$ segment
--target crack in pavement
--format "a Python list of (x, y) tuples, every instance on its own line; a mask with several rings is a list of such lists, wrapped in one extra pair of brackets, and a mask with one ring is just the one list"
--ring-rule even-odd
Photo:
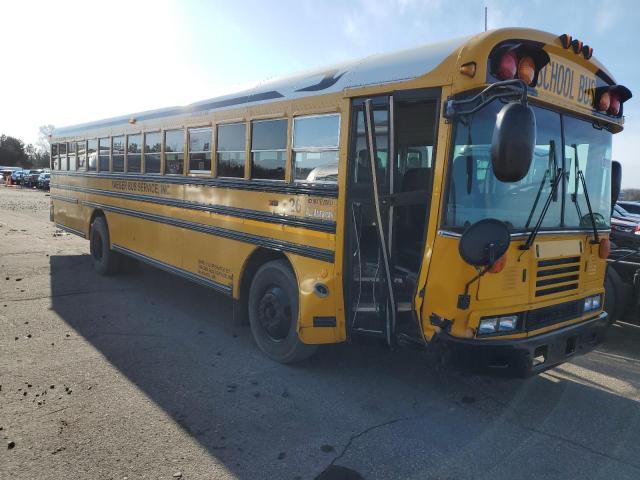
[(319, 475), (314, 478), (316, 478), (324, 473), (345, 455), (352, 444), (356, 439), (360, 438), (374, 430), (397, 423), (401, 421), (409, 420), (419, 418), (419, 416), (414, 417), (402, 417), (394, 419), (378, 424), (369, 427), (362, 431), (352, 435), (347, 442), (340, 453), (333, 459), (329, 465), (327, 465)]

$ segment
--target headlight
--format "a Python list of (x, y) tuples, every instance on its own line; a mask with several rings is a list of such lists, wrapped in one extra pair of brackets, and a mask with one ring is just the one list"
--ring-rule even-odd
[(515, 332), (518, 328), (519, 315), (509, 315), (509, 316), (481, 318), (477, 333), (479, 336), (484, 335), (489, 335), (499, 333)]
[(591, 296), (584, 299), (584, 305), (583, 312), (588, 312), (593, 311), (600, 310), (602, 303), (602, 299), (601, 295), (594, 295), (596, 296)]

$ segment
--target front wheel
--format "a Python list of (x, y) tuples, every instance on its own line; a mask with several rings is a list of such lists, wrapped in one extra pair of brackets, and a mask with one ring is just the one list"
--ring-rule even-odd
[(260, 349), (270, 358), (281, 363), (293, 363), (306, 359), (317, 350), (317, 346), (304, 344), (299, 338), (296, 330), (298, 315), (298, 288), (296, 279), (287, 262), (283, 260), (275, 260), (265, 264), (256, 273), (250, 288), (248, 301), (249, 319), (251, 330), (255, 340)]

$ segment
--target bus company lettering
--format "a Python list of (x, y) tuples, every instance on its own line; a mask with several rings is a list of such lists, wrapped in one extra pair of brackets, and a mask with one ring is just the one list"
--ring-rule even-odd
[(198, 274), (207, 278), (211, 279), (215, 281), (220, 281), (225, 283), (233, 281), (233, 273), (229, 268), (206, 261), (202, 259), (198, 259)]
[(552, 60), (539, 72), (538, 84), (538, 88), (547, 92), (581, 104), (585, 106), (593, 106), (593, 97), (596, 86), (596, 79), (585, 70), (581, 72), (564, 64), (557, 61)]
[(125, 192), (148, 193), (163, 195), (169, 193), (169, 185), (165, 185), (157, 183), (142, 182), (138, 181), (117, 180), (113, 180), (111, 185), (112, 189)]
[(328, 198), (319, 198), (307, 197), (307, 205), (305, 211), (307, 217), (331, 221), (335, 220), (335, 216), (336, 200)]

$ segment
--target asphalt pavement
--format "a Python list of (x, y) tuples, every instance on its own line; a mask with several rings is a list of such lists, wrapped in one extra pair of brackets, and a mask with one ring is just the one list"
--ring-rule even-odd
[(48, 220), (49, 197), (42, 192), (0, 186), (0, 434), (0, 479), (361, 479), (640, 479), (640, 325), (620, 323), (611, 328), (607, 342), (593, 352), (533, 378), (522, 380), (471, 375), (432, 366), (422, 352), (407, 350), (391, 351), (373, 344), (327, 346), (305, 363), (284, 367), (265, 358), (255, 346), (248, 327), (233, 325), (229, 299), (175, 276), (131, 261), (123, 275), (102, 278), (93, 271), (86, 241), (56, 229)]

